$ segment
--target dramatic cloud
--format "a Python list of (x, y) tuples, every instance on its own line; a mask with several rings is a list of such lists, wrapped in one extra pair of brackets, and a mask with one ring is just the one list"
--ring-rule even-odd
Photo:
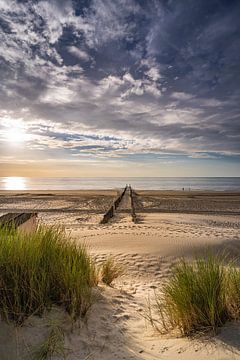
[[(118, 0), (64, 1), (30, 0), (0, 0), (0, 162), (10, 162), (15, 151), (14, 161), (23, 161), (55, 159), (74, 160), (115, 161), (156, 162), (160, 159), (194, 161), (234, 161), (240, 157), (240, 92), (239, 88), (240, 74), (239, 52), (240, 46), (240, 5), (238, 1), (213, 0), (196, 2), (189, 0), (183, 2), (175, 0), (162, 1)], [(19, 151), (9, 147), (10, 127), (21, 133), (25, 144)]]

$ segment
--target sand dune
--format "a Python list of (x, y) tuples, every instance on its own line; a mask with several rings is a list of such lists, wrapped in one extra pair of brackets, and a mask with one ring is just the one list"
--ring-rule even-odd
[[(98, 300), (89, 312), (86, 322), (81, 321), (72, 327), (71, 322), (63, 312), (55, 309), (43, 319), (33, 318), (23, 327), (15, 330), (10, 326), (1, 322), (0, 341), (0, 360), (22, 359), (21, 354), (28, 348), (42, 340), (48, 331), (48, 317), (59, 318), (64, 325), (65, 335), (65, 346), (69, 349), (67, 359), (107, 359), (144, 359), (148, 360), (159, 359), (208, 359), (210, 355), (214, 359), (240, 359), (240, 325), (235, 323), (226, 325), (215, 338), (192, 340), (162, 336), (154, 332), (143, 316), (148, 299), (153, 301), (155, 292), (159, 290), (170, 274), (172, 268), (181, 256), (191, 259), (209, 247), (215, 252), (226, 249), (233, 257), (240, 254), (240, 217), (234, 214), (239, 211), (239, 195), (235, 195), (235, 203), (231, 195), (214, 198), (212, 194), (208, 204), (207, 195), (202, 194), (201, 198), (206, 197), (204, 207), (207, 212), (210, 208), (211, 213), (191, 213), (192, 203), (186, 209), (186, 197), (182, 198), (184, 205), (179, 204), (179, 194), (171, 195), (170, 208), (174, 202), (180, 213), (162, 212), (161, 198), (157, 195), (159, 211), (146, 211), (138, 204), (144, 204), (146, 191), (138, 199), (137, 215), (138, 223), (133, 224), (128, 203), (122, 206), (111, 221), (103, 226), (98, 223), (114, 197), (114, 193), (103, 195), (100, 202), (96, 194), (78, 194), (78, 201), (76, 194), (53, 195), (49, 198), (45, 195), (44, 204), (45, 208), (52, 207), (62, 209), (68, 206), (78, 206), (81, 212), (66, 212), (57, 210), (51, 213), (43, 212), (39, 213), (39, 219), (46, 224), (63, 224), (76, 242), (86, 242), (92, 255), (99, 264), (110, 255), (123, 265), (126, 270), (124, 276), (116, 281), (113, 288), (101, 287), (97, 294)], [(29, 209), (41, 201), (44, 195), (40, 194), (38, 201), (35, 195), (12, 196), (6, 195), (1, 204), (0, 212), (4, 212), (7, 204), (15, 208), (26, 200)], [(90, 213), (84, 211), (87, 201), (91, 210), (97, 210)], [(211, 207), (214, 201), (215, 207)]]

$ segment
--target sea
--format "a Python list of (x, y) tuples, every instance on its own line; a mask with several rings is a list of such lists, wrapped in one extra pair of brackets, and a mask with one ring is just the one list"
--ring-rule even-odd
[(10, 177), (0, 177), (0, 190), (73, 190), (96, 189), (116, 189), (123, 188), (126, 184), (130, 184), (133, 189), (155, 190), (195, 190), (234, 191), (240, 191), (240, 177), (97, 177), (85, 178), (69, 177), (47, 178)]

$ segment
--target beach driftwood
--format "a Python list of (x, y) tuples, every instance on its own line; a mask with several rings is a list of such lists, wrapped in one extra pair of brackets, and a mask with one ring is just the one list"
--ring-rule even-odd
[(37, 213), (33, 212), (35, 213), (8, 213), (0, 217), (0, 227), (14, 228), (15, 229), (23, 231), (28, 233), (36, 231), (37, 227)]

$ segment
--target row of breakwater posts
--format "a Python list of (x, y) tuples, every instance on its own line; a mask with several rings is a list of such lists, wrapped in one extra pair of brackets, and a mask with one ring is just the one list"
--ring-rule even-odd
[(134, 196), (136, 195), (135, 193), (131, 187), (130, 185), (129, 188), (130, 192), (131, 206), (131, 211), (132, 221), (135, 223), (137, 223), (137, 219), (135, 207), (134, 202)]
[(114, 210), (116, 210), (120, 204), (121, 201), (127, 190), (128, 186), (126, 185), (123, 191), (114, 202), (113, 204)]
[(131, 187), (131, 186), (126, 185), (123, 191), (117, 198), (113, 203), (112, 205), (103, 216), (103, 218), (100, 222), (100, 224), (105, 224), (114, 216), (115, 212), (119, 206), (127, 190), (129, 189), (129, 193), (131, 205), (131, 212), (132, 220), (135, 224), (137, 222), (136, 218), (136, 214), (134, 204), (134, 192)]
[(107, 211), (103, 216), (103, 218), (100, 223), (100, 224), (104, 224), (108, 222), (114, 215), (115, 211), (118, 207), (121, 201), (127, 190), (128, 186), (126, 185), (123, 191), (117, 198), (113, 203), (113, 205)]

